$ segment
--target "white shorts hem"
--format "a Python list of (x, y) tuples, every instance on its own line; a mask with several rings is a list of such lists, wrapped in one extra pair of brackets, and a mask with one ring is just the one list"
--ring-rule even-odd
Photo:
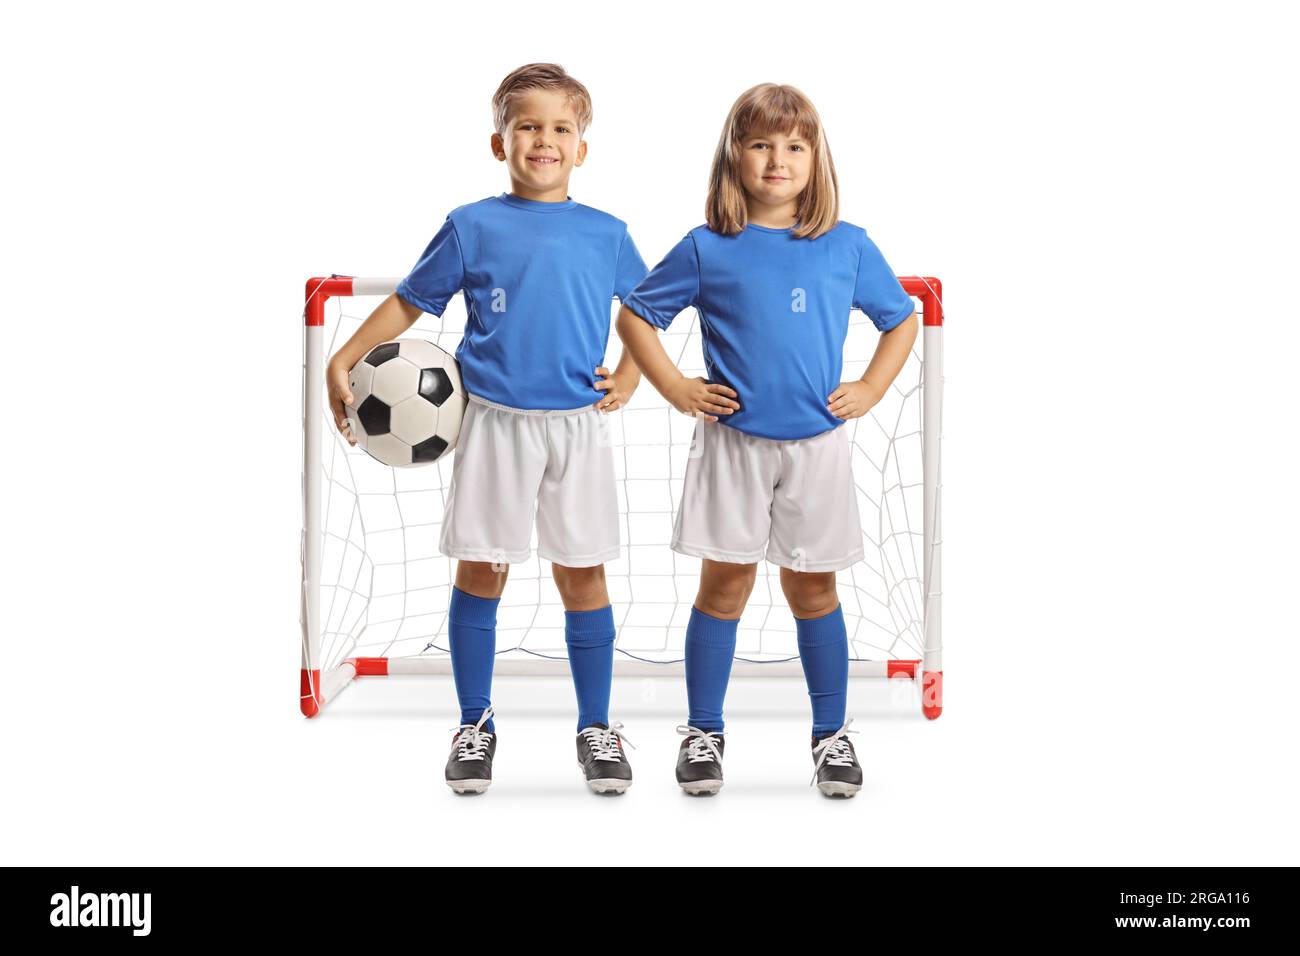
[(562, 566), (580, 568), (598, 566), (610, 561), (617, 560), (621, 555), (620, 548), (616, 546), (611, 549), (582, 555), (561, 555), (538, 547), (538, 557)]
[(795, 571), (820, 573), (844, 570), (863, 560), (865, 554), (862, 550), (840, 560), (809, 561), (803, 558), (797, 561), (793, 558), (771, 552), (766, 555), (766, 561)]
[(672, 550), (682, 554), (725, 563), (750, 564), (755, 564), (764, 559), (762, 550), (752, 552), (732, 552), (710, 547), (684, 543), (678, 540), (674, 540), (671, 545)]
[(531, 550), (516, 551), (506, 551), (502, 549), (492, 549), (452, 548), (443, 547), (439, 549), (445, 557), (461, 560), (490, 563), (520, 564), (528, 560), (531, 554)]

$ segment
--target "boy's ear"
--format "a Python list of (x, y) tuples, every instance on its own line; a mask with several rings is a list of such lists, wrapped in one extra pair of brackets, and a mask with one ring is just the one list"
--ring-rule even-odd
[(587, 144), (585, 140), (581, 140), (575, 154), (574, 166), (581, 166), (584, 162), (587, 150)]
[(499, 161), (504, 161), (506, 157), (503, 137), (498, 133), (493, 133), (490, 140), (490, 147), (493, 155)]

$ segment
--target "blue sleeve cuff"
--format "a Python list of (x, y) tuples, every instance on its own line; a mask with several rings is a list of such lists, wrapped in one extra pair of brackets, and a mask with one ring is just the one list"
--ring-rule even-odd
[(644, 321), (661, 330), (667, 329), (676, 316), (672, 315), (666, 316), (647, 306), (634, 292), (622, 301), (622, 304)]
[(395, 291), (398, 296), (409, 303), (436, 317), (441, 317), (446, 307), (446, 302), (439, 306), (414, 294), (405, 278), (398, 285)]
[(907, 307), (881, 325), (877, 326), (878, 330), (883, 333), (891, 330), (900, 324), (912, 315), (915, 311), (915, 305), (910, 299)]

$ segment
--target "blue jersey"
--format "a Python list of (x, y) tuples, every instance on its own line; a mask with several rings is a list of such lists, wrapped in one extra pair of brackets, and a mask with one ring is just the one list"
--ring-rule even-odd
[(844, 421), (828, 411), (828, 397), (840, 385), (849, 314), (853, 307), (862, 310), (883, 333), (910, 317), (915, 305), (876, 246), (861, 227), (843, 221), (816, 239), (796, 238), (792, 230), (749, 225), (735, 237), (717, 234), (704, 225), (692, 229), (623, 301), (629, 310), (663, 330), (687, 307), (695, 306), (700, 316), (705, 359), (710, 381), (734, 388), (741, 409), (718, 420), (752, 436), (783, 440), (808, 438), (832, 429)]
[(456, 355), (467, 392), (500, 404), (523, 409), (571, 409), (594, 403), (606, 393), (594, 388), (596, 367), (602, 365), (610, 330), (610, 304), (614, 296), (623, 299), (648, 271), (622, 220), (569, 199), (559, 203), (534, 201), (504, 194), (453, 209), (409, 275), (396, 288), (400, 298), (435, 316), (441, 316), (452, 296), (463, 289), (467, 314), (465, 333)]

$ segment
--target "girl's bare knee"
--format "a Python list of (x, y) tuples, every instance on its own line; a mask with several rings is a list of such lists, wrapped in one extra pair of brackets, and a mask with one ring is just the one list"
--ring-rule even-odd
[(839, 604), (834, 572), (817, 573), (797, 572), (787, 568), (782, 568), (781, 575), (782, 588), (790, 608), (795, 617), (806, 619), (820, 617), (832, 612)]
[(757, 565), (737, 565), (705, 560), (702, 568), (700, 585), (695, 604), (697, 609), (711, 616), (726, 620), (738, 619), (743, 611), (755, 583)]

